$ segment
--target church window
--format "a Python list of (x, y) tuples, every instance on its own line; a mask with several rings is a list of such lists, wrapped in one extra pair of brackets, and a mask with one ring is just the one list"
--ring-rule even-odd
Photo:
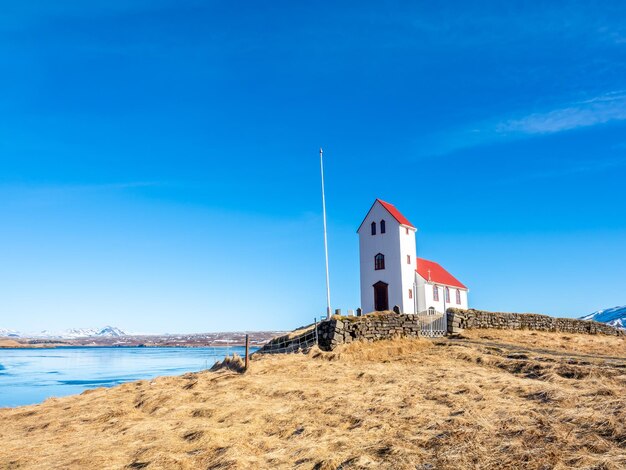
[(405, 227), (406, 235), (409, 235), (409, 228), (407, 227)]
[(433, 300), (437, 302), (439, 301), (439, 291), (438, 286), (434, 285), (433, 286)]
[(449, 288), (447, 287), (445, 287), (445, 300), (448, 304), (450, 301), (450, 295)]
[(410, 299), (414, 298), (413, 297), (413, 291), (414, 290), (410, 289), (408, 290), (409, 298)]
[(376, 224), (377, 223), (373, 222), (371, 224), (371, 235), (376, 235)]
[(382, 234), (386, 233), (386, 225), (385, 220), (381, 220), (380, 223), (380, 233)]
[(381, 270), (385, 269), (385, 262), (384, 255), (380, 253), (375, 256), (375, 270)]
[(459, 289), (457, 289), (456, 292), (456, 302), (459, 306), (461, 303), (461, 293)]
[(435, 315), (436, 313), (436, 312), (435, 308), (431, 306), (431, 307), (428, 308), (428, 314), (431, 315)]
[(410, 255), (407, 255), (407, 264), (409, 264), (410, 266), (411, 262)]

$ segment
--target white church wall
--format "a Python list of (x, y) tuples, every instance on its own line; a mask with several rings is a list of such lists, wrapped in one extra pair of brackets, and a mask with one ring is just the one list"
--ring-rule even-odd
[[(439, 291), (439, 300), (435, 302), (434, 297), (433, 283), (426, 282), (421, 276), (417, 275), (419, 285), (421, 293), (418, 309), (420, 313), (432, 306), (436, 311), (440, 313), (444, 312), (445, 285), (440, 284), (436, 284)], [(468, 309), (468, 294), (467, 290), (459, 289), (461, 298), (461, 302), (459, 305), (456, 301), (456, 294), (457, 288), (455, 287), (448, 286), (450, 293), (450, 302), (445, 302), (445, 309), (451, 308), (451, 307), (464, 309)]]
[(402, 283), (401, 302), (399, 305), (402, 313), (415, 313), (415, 301), (410, 296), (409, 290), (411, 290), (413, 297), (418, 293), (414, 292), (414, 286), (416, 263), (416, 241), (415, 236), (416, 230), (412, 228), (408, 228), (404, 226), (398, 225), (400, 245), (400, 260)]
[(468, 296), (468, 291), (466, 290), (460, 290), (461, 300), (461, 301), (460, 305), (456, 303), (456, 301), (454, 298), (453, 306), (457, 308), (466, 309), (470, 308), (469, 307)]
[(422, 277), (416, 273), (415, 274), (416, 282), (418, 294), (417, 303), (417, 313), (425, 311), (428, 307), (428, 302), (432, 302), (432, 300), (429, 301), (425, 291), (428, 285)]
[[(401, 226), (381, 204), (375, 203), (359, 230), (361, 306), (364, 313), (375, 311), (373, 285), (379, 281), (386, 282), (389, 286), (388, 290), (389, 306), (390, 310), (396, 304), (402, 303), (402, 276), (403, 272), (400, 267), (401, 255), (401, 244), (399, 238)], [(385, 270), (375, 270), (375, 255), (381, 252), (385, 257)], [(386, 233), (380, 234), (380, 220), (385, 220), (386, 228)], [(371, 225), (372, 221), (376, 222), (377, 230), (375, 235), (371, 235)]]

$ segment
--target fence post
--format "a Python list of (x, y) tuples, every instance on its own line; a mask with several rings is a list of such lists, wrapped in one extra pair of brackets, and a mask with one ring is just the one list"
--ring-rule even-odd
[(316, 345), (319, 345), (318, 337), (317, 324), (317, 319), (318, 318), (314, 317), (314, 321), (315, 327), (314, 325), (315, 331), (315, 341)]
[(247, 371), (249, 366), (249, 336), (250, 335), (246, 334), (245, 341), (245, 371)]

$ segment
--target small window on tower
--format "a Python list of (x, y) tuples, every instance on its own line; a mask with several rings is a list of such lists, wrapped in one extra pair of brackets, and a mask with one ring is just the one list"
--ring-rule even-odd
[(373, 222), (371, 224), (371, 235), (376, 235), (376, 224), (377, 223)]
[(380, 223), (380, 233), (382, 234), (386, 233), (386, 227), (385, 220), (381, 220)]
[(406, 235), (410, 234), (409, 233), (409, 228), (407, 227), (405, 227)]
[(433, 285), (433, 300), (437, 302), (439, 301), (439, 291), (437, 286), (435, 285)]
[(411, 260), (410, 255), (407, 255), (407, 264), (411, 265), (409, 264), (411, 264)]
[(459, 306), (461, 303), (461, 293), (459, 289), (457, 289), (456, 292), (456, 302)]
[(413, 297), (413, 291), (414, 290), (410, 289), (408, 290), (409, 298), (410, 299), (414, 298)]
[(380, 253), (375, 256), (375, 270), (384, 270), (385, 268), (385, 262), (384, 255)]

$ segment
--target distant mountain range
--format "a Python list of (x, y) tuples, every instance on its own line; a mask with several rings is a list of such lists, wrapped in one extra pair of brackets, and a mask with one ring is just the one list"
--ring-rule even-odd
[(581, 317), (581, 319), (586, 320), (591, 320), (606, 323), (612, 326), (624, 329), (626, 329), (626, 306), (620, 306), (597, 311), (591, 314)]
[(0, 328), (0, 337), (19, 337), (21, 336), (20, 333), (14, 330), (7, 329), (3, 328)]
[(127, 333), (116, 327), (110, 326), (106, 326), (98, 329), (90, 328), (75, 328), (69, 329), (59, 332), (54, 332), (46, 330), (35, 333), (23, 333), (13, 330), (0, 328), (0, 336), (7, 337), (14, 337), (18, 338), (22, 337), (33, 338), (51, 338), (68, 339), (94, 337), (117, 337), (126, 336)]

